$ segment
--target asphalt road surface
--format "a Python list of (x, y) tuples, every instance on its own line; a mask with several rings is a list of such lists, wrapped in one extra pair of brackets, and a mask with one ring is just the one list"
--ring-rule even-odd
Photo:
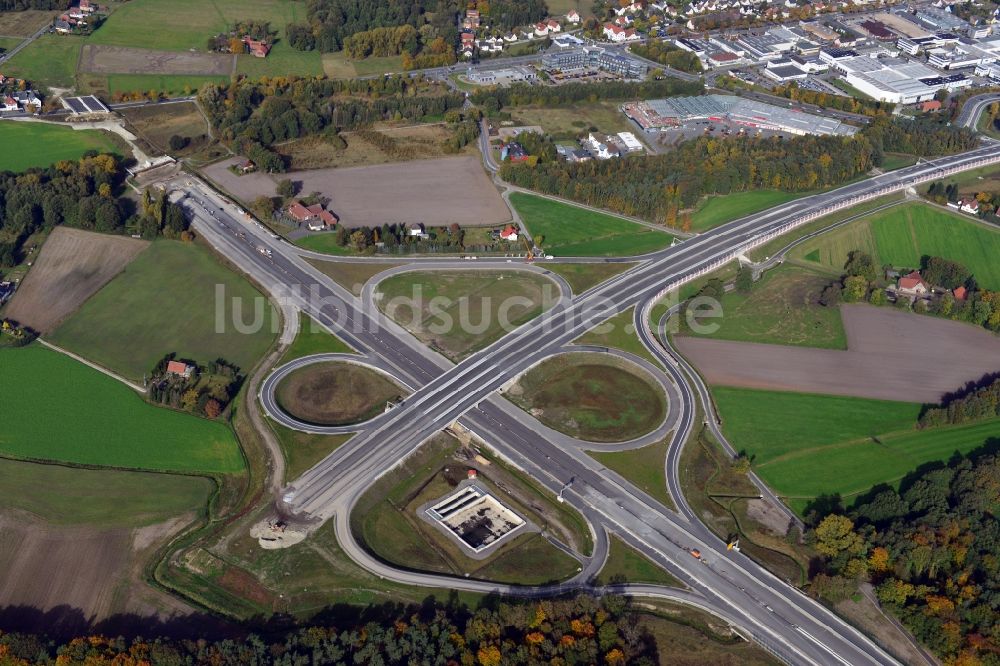
[[(597, 534), (609, 529), (681, 579), (714, 612), (738, 626), (786, 662), (808, 664), (853, 664), (896, 663), (888, 654), (822, 606), (739, 553), (731, 552), (684, 508), (676, 514), (576, 448), (565, 448), (542, 437), (530, 417), (495, 394), (532, 364), (560, 349), (600, 322), (633, 306), (645, 311), (667, 291), (719, 267), (744, 252), (798, 226), (833, 211), (954, 172), (1000, 161), (1000, 147), (986, 146), (975, 151), (927, 162), (786, 204), (722, 226), (644, 258), (642, 263), (565, 304), (560, 304), (456, 366), (417, 343), (409, 334), (304, 262), (295, 248), (243, 219), (196, 182), (188, 186), (185, 202), (201, 235), (269, 292), (284, 295), (360, 352), (376, 359), (400, 380), (416, 389), (414, 394), (288, 486), (279, 507), (285, 515), (317, 523), (333, 518), (344, 550), (361, 565), (385, 577), (409, 584), (464, 589), (529, 592), (491, 583), (399, 570), (372, 559), (355, 542), (349, 526), (350, 509), (369, 484), (455, 420), (481, 437), (492, 449), (580, 511)], [(671, 495), (680, 498), (676, 474), (669, 474)], [(678, 431), (691, 428), (691, 411)], [(690, 549), (700, 550), (701, 558), (692, 557)]]

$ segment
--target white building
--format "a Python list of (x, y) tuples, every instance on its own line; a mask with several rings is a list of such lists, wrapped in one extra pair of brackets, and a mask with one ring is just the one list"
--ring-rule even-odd
[(644, 146), (635, 136), (632, 132), (621, 132), (616, 135), (624, 145), (628, 152), (640, 152), (644, 150)]

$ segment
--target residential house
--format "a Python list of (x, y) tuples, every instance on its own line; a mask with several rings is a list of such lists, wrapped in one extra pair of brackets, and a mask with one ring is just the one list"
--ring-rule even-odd
[(311, 213), (313, 208), (320, 208), (319, 212), (313, 219), (308, 222), (308, 229), (312, 231), (320, 231), (332, 229), (336, 226), (340, 219), (331, 212), (323, 209), (319, 206), (308, 207)]
[(264, 40), (259, 40), (253, 39), (248, 36), (244, 36), (242, 40), (247, 47), (251, 55), (260, 58), (266, 58), (269, 53), (271, 46)]
[(634, 21), (630, 15), (622, 15), (624, 16), (619, 16), (614, 19), (613, 23), (620, 27), (627, 28)]
[(566, 159), (571, 162), (581, 162), (588, 161), (593, 158), (587, 150), (579, 149), (575, 149), (566, 152)]
[(15, 111), (19, 110), (19, 106), (17, 102), (13, 97), (9, 95), (5, 95), (0, 101), (0, 111)]
[(330, 212), (324, 209), (323, 205), (318, 203), (307, 207), (298, 201), (294, 201), (289, 207), (287, 211), (288, 215), (299, 224), (306, 223), (310, 230), (322, 230), (334, 227), (339, 221), (337, 217)]
[(475, 41), (475, 33), (471, 31), (463, 31), (460, 35), (461, 42), (462, 48), (470, 48), (474, 45)]
[(171, 360), (167, 363), (166, 372), (168, 375), (172, 375), (184, 377), (185, 379), (189, 379), (192, 375), (195, 369), (195, 367), (180, 361)]
[(480, 26), (480, 14), (478, 10), (474, 9), (468, 9), (463, 20), (463, 28), (474, 30)]
[(256, 167), (255, 163), (248, 159), (241, 162), (236, 165), (236, 169), (242, 174), (252, 173), (252, 172), (256, 171)]
[(942, 107), (942, 103), (938, 100), (930, 100), (922, 102), (920, 108), (922, 112), (931, 112), (940, 110)]
[(35, 91), (30, 89), (28, 90), (14, 92), (13, 95), (14, 99), (23, 107), (28, 106), (33, 106), (37, 108), (41, 108), (42, 101)]
[(566, 15), (567, 22), (574, 24), (579, 24), (581, 20), (580, 15), (577, 10), (570, 10)]
[(507, 225), (500, 233), (500, 239), (504, 240), (508, 242), (517, 242), (519, 237), (518, 232), (518, 228), (513, 225)]
[(923, 279), (918, 271), (914, 271), (904, 276), (900, 277), (897, 284), (897, 293), (907, 296), (914, 297), (920, 297), (925, 295), (930, 292), (930, 287)]
[(514, 163), (526, 161), (529, 157), (528, 153), (526, 152), (521, 144), (512, 141), (502, 145), (501, 148), (501, 161), (508, 160)]
[(972, 199), (967, 199), (960, 202), (959, 210), (966, 213), (973, 215), (977, 215), (979, 211), (979, 202), (974, 198)]
[(543, 37), (549, 35), (549, 28), (546, 22), (537, 22), (534, 27), (534, 35), (538, 37)]
[(549, 33), (558, 33), (562, 31), (561, 25), (554, 19), (549, 18), (545, 23), (548, 29)]
[(288, 215), (294, 220), (300, 224), (311, 220), (314, 216), (309, 209), (298, 201), (294, 201), (288, 208), (287, 211)]
[(640, 39), (634, 28), (624, 28), (613, 23), (607, 23), (604, 27), (603, 32), (604, 36), (610, 41), (617, 43), (632, 41)]
[(407, 224), (407, 232), (409, 237), (424, 239), (429, 238), (429, 234), (426, 233), (424, 225), (418, 222)]
[(73, 26), (69, 22), (68, 17), (64, 18), (61, 17), (55, 21), (54, 26), (55, 31), (61, 34), (70, 34), (73, 30)]
[(89, 0), (80, 0), (79, 5), (79, 9), (80, 11), (88, 14), (98, 10), (99, 8), (96, 3), (93, 3)]
[(959, 286), (952, 291), (952, 295), (956, 301), (965, 301), (967, 297), (967, 289), (963, 286)]

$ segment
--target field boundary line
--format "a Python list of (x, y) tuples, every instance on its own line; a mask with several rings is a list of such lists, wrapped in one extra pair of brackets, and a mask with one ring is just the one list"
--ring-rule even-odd
[(81, 356), (63, 348), (53, 344), (39, 337), (38, 342), (47, 348), (67, 356), (89, 367), (98, 371), (107, 376), (124, 384), (133, 390), (145, 396), (146, 388), (139, 384), (135, 383), (108, 369), (84, 358)]

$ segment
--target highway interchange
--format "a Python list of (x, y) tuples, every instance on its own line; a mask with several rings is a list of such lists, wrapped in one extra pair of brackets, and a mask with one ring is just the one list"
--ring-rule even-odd
[[(351, 428), (359, 434), (290, 484), (277, 504), (281, 516), (314, 526), (332, 519), (342, 548), (360, 565), (385, 578), (412, 585), (527, 595), (544, 595), (581, 587), (603, 566), (610, 531), (672, 573), (689, 588), (686, 592), (651, 586), (631, 586), (621, 591), (640, 596), (657, 596), (693, 604), (720, 616), (785, 662), (793, 664), (880, 664), (897, 663), (872, 641), (821, 605), (741, 554), (731, 551), (695, 517), (680, 493), (678, 469), (681, 446), (696, 425), (692, 383), (706, 405), (705, 387), (692, 379), (692, 373), (649, 328), (650, 308), (668, 292), (807, 222), (855, 204), (960, 171), (1000, 161), (1000, 148), (990, 143), (967, 153), (933, 160), (799, 200), (730, 223), (638, 259), (636, 266), (581, 294), (562, 297), (544, 313), (456, 365), (427, 348), (374, 307), (371, 286), (358, 298), (304, 260), (304, 253), (257, 225), (248, 223), (240, 211), (198, 181), (176, 182), (197, 232), (276, 299), (283, 299), (331, 330), (359, 353), (355, 359), (388, 374), (413, 391), (399, 406), (365, 424)], [(356, 542), (349, 525), (351, 508), (370, 484), (440, 431), (456, 422), (485, 442), (490, 449), (578, 510), (589, 523), (595, 544), (592, 556), (581, 559), (581, 573), (563, 585), (529, 588), (402, 570), (375, 559)], [(668, 489), (678, 510), (668, 508), (586, 454), (586, 448), (557, 437), (500, 395), (505, 386), (539, 361), (572, 348), (572, 342), (597, 324), (632, 307), (643, 342), (662, 363), (671, 386), (671, 440), (666, 462)], [(261, 398), (266, 411), (276, 417), (272, 377), (262, 383)], [(517, 268), (521, 265), (479, 258), (476, 267)], [(701, 550), (701, 560), (690, 556), (689, 549)]]

